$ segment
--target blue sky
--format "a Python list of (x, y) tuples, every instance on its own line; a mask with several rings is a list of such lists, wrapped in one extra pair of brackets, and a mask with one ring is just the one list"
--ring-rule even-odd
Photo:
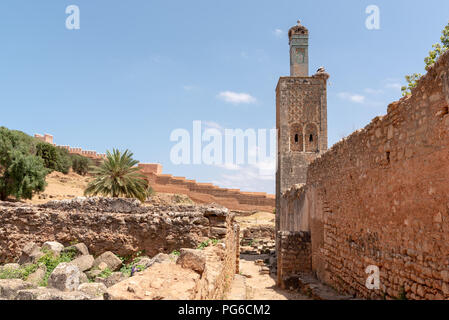
[[(389, 103), (400, 98), (400, 87), (406, 74), (423, 71), (423, 60), (432, 44), (438, 41), (442, 30), (449, 20), (449, 2), (445, 0), (415, 1), (408, 0), (382, 1), (378, 0), (312, 1), (215, 1), (209, 0), (187, 1), (109, 1), (97, 0), (45, 1), (3, 0), (0, 4), (0, 125), (29, 133), (49, 133), (54, 135), (55, 143), (102, 152), (113, 147), (132, 150), (140, 162), (158, 162), (163, 164), (165, 173), (250, 191), (274, 192), (274, 177), (259, 177), (255, 168), (196, 165), (174, 165), (170, 160), (170, 150), (175, 144), (168, 139), (175, 128), (192, 129), (192, 121), (200, 120), (215, 128), (273, 128), (275, 124), (275, 88), (279, 77), (289, 75), (289, 56), (287, 31), (299, 18), (310, 31), (310, 74), (323, 65), (331, 76), (328, 91), (328, 113), (329, 147), (356, 129), (363, 127), (374, 117), (385, 113)], [(365, 8), (372, 4), (380, 7), (380, 30), (367, 30)], [(80, 9), (80, 30), (68, 30), (65, 26), (67, 5), (77, 5)]]

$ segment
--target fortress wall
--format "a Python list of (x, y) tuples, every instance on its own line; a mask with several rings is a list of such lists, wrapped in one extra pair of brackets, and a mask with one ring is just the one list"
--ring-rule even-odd
[(48, 134), (43, 135), (39, 134), (35, 134), (34, 137), (39, 140), (53, 145), (67, 150), (70, 154), (77, 154), (90, 158), (94, 160), (100, 160), (105, 158), (107, 156), (104, 154), (100, 154), (95, 151), (89, 150), (84, 150), (81, 148), (73, 148), (69, 146), (57, 146), (53, 141), (53, 136)]
[[(298, 193), (290, 193), (284, 201), (295, 203), (310, 201), (308, 205), (299, 205), (291, 212), (282, 214), (298, 215), (290, 223), (293, 229), (311, 232), (312, 252), (312, 268), (319, 278), (342, 292), (366, 298), (386, 298), (429, 299), (449, 298), (449, 67), (449, 51), (427, 72), (411, 95), (389, 105), (387, 115), (372, 120), (364, 129), (357, 131), (335, 145), (309, 166), (306, 186)], [(370, 264), (380, 268), (380, 290), (370, 290), (364, 285), (368, 276), (364, 271)]]
[(209, 183), (199, 183), (194, 180), (188, 180), (183, 177), (174, 177), (168, 174), (162, 174), (162, 166), (158, 164), (139, 164), (139, 167), (142, 167), (142, 172), (148, 179), (153, 189), (157, 192), (186, 194), (194, 201), (200, 203), (216, 203), (233, 210), (256, 210), (272, 212), (275, 205), (275, 199), (274, 195), (269, 195), (259, 192), (243, 192), (237, 189), (228, 189), (219, 187)]

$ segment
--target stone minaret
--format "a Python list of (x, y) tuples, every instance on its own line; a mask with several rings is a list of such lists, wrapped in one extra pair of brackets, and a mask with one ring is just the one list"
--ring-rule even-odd
[(288, 189), (294, 185), (306, 183), (308, 165), (316, 158), (327, 149), (327, 80), (329, 76), (322, 67), (312, 76), (308, 75), (309, 64), (308, 53), (309, 30), (299, 23), (288, 31), (290, 50), (290, 77), (280, 77), (276, 90), (276, 125), (278, 134), (276, 184), (276, 212), (281, 212), (279, 197)]

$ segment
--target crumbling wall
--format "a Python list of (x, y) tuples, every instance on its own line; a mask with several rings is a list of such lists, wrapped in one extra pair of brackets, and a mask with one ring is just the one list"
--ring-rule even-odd
[(180, 250), (180, 255), (177, 261), (167, 260), (160, 264), (154, 264), (144, 271), (140, 272), (136, 276), (116, 284), (108, 289), (105, 299), (122, 300), (126, 299), (141, 300), (169, 299), (174, 300), (180, 299), (187, 300), (223, 299), (229, 290), (235, 273), (238, 273), (239, 245), (239, 225), (235, 223), (233, 214), (228, 214), (226, 218), (226, 235), (222, 243), (212, 244), (202, 249)]
[[(312, 245), (312, 268), (319, 278), (342, 292), (366, 298), (385, 298), (430, 299), (449, 298), (449, 273), (448, 269), (449, 231), (449, 51), (437, 62), (419, 82), (411, 95), (389, 105), (387, 115), (372, 120), (370, 124), (338, 143), (309, 166), (306, 186), (302, 191), (306, 198), (314, 199), (314, 206), (304, 206), (293, 214), (308, 216)], [(380, 268), (380, 289), (368, 289), (365, 285), (368, 275), (364, 272), (370, 264)]]
[(57, 241), (65, 245), (75, 242), (84, 242), (88, 247), (90, 252), (95, 255), (107, 251), (111, 251), (121, 256), (134, 255), (137, 251), (144, 250), (146, 255), (153, 256), (160, 252), (169, 253), (180, 248), (195, 248), (201, 242), (211, 238), (216, 239), (221, 239), (225, 237), (228, 231), (226, 221), (229, 209), (213, 206), (203, 206), (187, 205), (165, 206), (161, 205), (149, 206), (143, 206), (134, 200), (126, 199), (94, 198), (77, 198), (72, 200), (52, 201), (46, 204), (37, 206), (19, 203), (0, 202), (0, 262), (12, 262), (17, 258), (25, 244), (32, 241), (41, 244), (46, 241)]
[(300, 273), (311, 272), (311, 240), (309, 232), (303, 232), (279, 231), (277, 236), (279, 240), (280, 249), (277, 253), (277, 259), (278, 277), (277, 282), (282, 288), (286, 288), (286, 283), (288, 283), (289, 279)]

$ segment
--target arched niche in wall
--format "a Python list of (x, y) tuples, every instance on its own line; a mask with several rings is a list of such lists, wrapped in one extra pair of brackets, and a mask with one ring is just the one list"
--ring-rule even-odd
[(308, 123), (305, 127), (304, 137), (305, 139), (305, 151), (308, 152), (317, 152), (319, 151), (318, 144), (318, 129), (316, 125), (312, 123)]
[(303, 130), (301, 125), (299, 124), (292, 124), (291, 126), (290, 139), (290, 150), (293, 151), (297, 151), (302, 152), (304, 148), (303, 147)]

